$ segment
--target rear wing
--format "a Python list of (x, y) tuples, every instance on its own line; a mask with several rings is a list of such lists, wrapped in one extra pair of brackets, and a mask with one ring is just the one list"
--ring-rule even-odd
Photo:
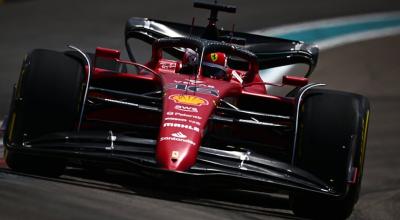
[[(235, 32), (233, 37), (231, 31), (219, 30), (217, 41), (232, 43), (237, 44), (250, 51), (256, 54), (261, 69), (269, 68), (293, 64), (300, 63), (304, 63), (309, 65), (309, 70), (305, 76), (309, 76), (316, 66), (318, 59), (319, 50), (317, 46), (299, 41), (270, 37), (262, 36), (254, 34), (239, 32)], [(206, 30), (204, 27), (194, 26), (172, 22), (156, 20), (145, 18), (132, 17), (127, 21), (125, 29), (125, 42), (129, 58), (133, 61), (135, 61), (134, 53), (131, 51), (128, 39), (135, 38), (151, 44), (158, 39), (168, 37), (195, 37), (202, 38), (203, 34)], [(176, 58), (181, 58), (183, 52), (178, 48), (166, 51)], [(238, 66), (248, 66), (244, 64), (237, 60), (231, 60), (232, 64)]]

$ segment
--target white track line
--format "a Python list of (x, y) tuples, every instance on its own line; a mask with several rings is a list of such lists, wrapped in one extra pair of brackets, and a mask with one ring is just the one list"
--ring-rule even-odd
[(400, 27), (396, 27), (398, 28), (386, 28), (377, 30), (367, 31), (351, 34), (346, 35), (329, 39), (321, 41), (316, 42), (316, 43), (322, 51), (323, 50), (329, 49), (341, 46), (347, 44), (349, 44), (363, 41), (392, 36), (400, 34)]
[[(398, 19), (400, 16), (400, 11), (395, 11), (393, 12), (379, 13), (375, 13), (363, 15), (349, 16), (341, 17), (330, 19), (325, 19), (317, 21), (307, 22), (292, 24), (269, 28), (258, 30), (251, 32), (253, 33), (266, 36), (276, 36), (299, 32), (306, 31), (314, 29), (332, 27), (337, 27), (345, 25), (358, 24), (366, 22), (377, 21), (383, 21), (393, 19)], [(317, 44), (321, 50), (329, 49), (347, 44), (359, 42), (374, 39), (397, 35), (400, 35), (400, 27), (394, 27), (382, 28), (374, 30), (361, 31), (331, 38), (314, 42), (307, 42)]]
[(347, 16), (335, 18), (318, 20), (319, 21), (304, 22), (291, 24), (268, 28), (252, 31), (252, 33), (262, 35), (266, 35), (273, 36), (286, 34), (300, 31), (304, 31), (323, 27), (325, 28), (329, 27), (333, 27), (345, 25), (354, 24), (372, 21), (378, 21), (398, 18), (400, 15), (400, 11), (393, 11), (395, 12), (375, 13), (352, 16)]

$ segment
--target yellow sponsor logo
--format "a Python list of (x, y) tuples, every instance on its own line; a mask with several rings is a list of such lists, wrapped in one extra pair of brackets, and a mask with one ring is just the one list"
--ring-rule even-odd
[(13, 140), (14, 125), (15, 125), (16, 114), (17, 113), (13, 112), (9, 126), (10, 126), (8, 130), (8, 142), (12, 142)]
[(175, 103), (179, 104), (183, 104), (197, 106), (208, 105), (208, 101), (200, 97), (189, 95), (184, 95), (177, 94), (169, 96), (169, 99), (174, 101)]
[(211, 56), (211, 60), (214, 62), (218, 60), (218, 54), (216, 53), (212, 53)]
[(362, 122), (363, 124), (362, 132), (361, 137), (361, 152), (360, 169), (360, 176), (362, 175), (363, 169), (362, 169), (364, 164), (365, 156), (366, 152), (365, 154), (366, 147), (367, 137), (368, 130), (369, 120), (370, 111), (367, 111), (365, 118)]

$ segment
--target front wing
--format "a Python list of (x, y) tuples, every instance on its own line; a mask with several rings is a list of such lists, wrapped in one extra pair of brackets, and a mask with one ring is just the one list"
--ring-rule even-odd
[(184, 172), (169, 171), (158, 168), (155, 158), (155, 152), (156, 140), (139, 138), (104, 132), (81, 132), (79, 133), (54, 133), (26, 142), (21, 146), (15, 146), (8, 144), (5, 138), (5, 145), (8, 150), (25, 154), (40, 155), (45, 155), (75, 160), (88, 160), (103, 164), (114, 169), (118, 169), (159, 178), (165, 180), (172, 179), (176, 181), (188, 183), (192, 182), (198, 184), (200, 180), (203, 186), (223, 186), (229, 184), (230, 187), (267, 192), (272, 189), (277, 189), (291, 191), (299, 191), (329, 195), (336, 197), (342, 196), (333, 190), (329, 185), (313, 175), (299, 168), (286, 163), (275, 160), (266, 156), (252, 153), (205, 147), (200, 147), (196, 164), (190, 169)]

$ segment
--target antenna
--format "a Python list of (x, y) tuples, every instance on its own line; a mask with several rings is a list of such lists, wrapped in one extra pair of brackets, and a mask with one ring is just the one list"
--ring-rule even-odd
[(192, 34), (195, 21), (195, 16), (194, 18), (193, 16), (191, 25), (190, 29), (190, 33), (189, 37), (192, 37)]
[(216, 24), (218, 20), (218, 12), (236, 13), (236, 7), (237, 6), (220, 4), (215, 0), (214, 1), (213, 3), (198, 1), (194, 1), (194, 7), (196, 8), (200, 8), (210, 10), (210, 17), (208, 18), (209, 22), (208, 26), (206, 27), (205, 31), (201, 37), (210, 40), (215, 40), (218, 38), (219, 34)]
[(208, 20), (211, 22), (209, 23), (216, 23), (217, 20), (218, 22), (218, 12), (221, 11), (229, 13), (236, 13), (236, 6), (230, 5), (218, 4), (217, 0), (213, 0), (215, 1), (212, 3), (205, 2), (199, 1), (194, 1), (194, 5), (192, 5), (196, 8), (201, 8), (210, 10), (210, 16)]
[(194, 86), (195, 84), (194, 94), (196, 94), (197, 88), (197, 79), (198, 77), (201, 73), (201, 71), (204, 53), (204, 47), (202, 47), (201, 51), (199, 64), (197, 73), (195, 75), (195, 79)]
[[(192, 37), (192, 34), (195, 21), (195, 17), (192, 18), (192, 23), (191, 24), (189, 37)], [(185, 94), (189, 93), (188, 92), (188, 85), (187, 85), (185, 90)], [(189, 83), (191, 79), (191, 74), (189, 74)], [(196, 80), (196, 75), (195, 78)]]
[(233, 24), (232, 27), (230, 35), (230, 42), (229, 43), (231, 44), (233, 39), (235, 28), (235, 24)]

